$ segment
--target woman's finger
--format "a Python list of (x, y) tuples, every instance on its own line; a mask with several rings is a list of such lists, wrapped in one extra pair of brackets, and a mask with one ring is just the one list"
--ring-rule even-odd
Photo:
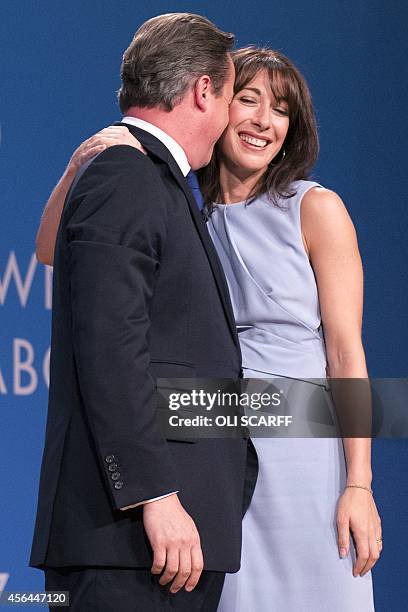
[(101, 136), (105, 138), (126, 138), (130, 136), (130, 132), (127, 128), (123, 128), (119, 126), (112, 126), (103, 129), (96, 133), (93, 137)]
[(128, 127), (124, 125), (112, 125), (106, 127), (99, 131), (102, 132), (116, 132), (121, 133), (125, 135), (129, 133), (130, 133)]
[(145, 154), (147, 153), (141, 144), (129, 131), (125, 126), (110, 126), (103, 129), (83, 142), (76, 150), (72, 156), (70, 163), (77, 169), (91, 158), (109, 147), (117, 145), (127, 145), (135, 148)]
[(345, 516), (338, 515), (337, 520), (338, 544), (339, 554), (341, 558), (345, 558), (348, 555), (349, 549), (350, 532), (349, 519)]
[(380, 554), (378, 545), (373, 530), (369, 539), (369, 550), (370, 552), (368, 560), (366, 564), (361, 571), (360, 576), (364, 576), (368, 571), (370, 571), (375, 564), (378, 561)]
[(80, 165), (82, 165), (90, 159), (107, 148), (106, 145), (102, 144), (100, 145), (95, 145), (88, 148), (80, 155), (79, 164)]
[(88, 145), (100, 145), (104, 144), (108, 147), (115, 145), (126, 145), (131, 146), (146, 154), (146, 152), (141, 143), (131, 134), (127, 128), (123, 128), (115, 126), (112, 126), (112, 129), (108, 128), (105, 128), (89, 139)]
[(364, 533), (357, 534), (355, 532), (354, 535), (356, 546), (356, 560), (353, 567), (353, 573), (354, 577), (359, 576), (369, 559), (370, 555), (370, 549), (367, 535)]
[(376, 526), (375, 530), (376, 536), (376, 540), (379, 550), (380, 554), (381, 552), (383, 547), (382, 536), (382, 532), (381, 519), (375, 504), (374, 505), (375, 512)]

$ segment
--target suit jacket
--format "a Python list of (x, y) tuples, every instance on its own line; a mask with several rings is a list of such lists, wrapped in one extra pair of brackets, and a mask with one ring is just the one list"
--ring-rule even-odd
[(151, 567), (152, 551), (143, 528), (141, 507), (123, 512), (122, 507), (178, 490), (181, 503), (195, 521), (201, 537), (206, 570), (232, 571), (239, 569), (243, 496), (250, 497), (256, 478), (256, 464), (247, 469), (248, 439), (201, 439), (194, 442), (165, 440), (155, 422), (155, 378), (162, 377), (238, 378), (241, 367), (239, 345), (225, 278), (209, 234), (186, 181), (170, 152), (157, 138), (131, 125), (129, 130), (141, 141), (149, 156), (129, 146), (115, 146), (98, 155), (77, 178), (66, 200), (57, 238), (54, 265), (53, 310), (49, 402), (45, 444), (41, 472), (37, 516), (30, 565), (37, 567), (90, 566)]

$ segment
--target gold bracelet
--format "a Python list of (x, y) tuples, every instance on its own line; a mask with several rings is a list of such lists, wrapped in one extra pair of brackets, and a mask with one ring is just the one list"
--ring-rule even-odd
[(373, 490), (370, 488), (365, 486), (353, 484), (348, 484), (344, 486), (346, 487), (344, 488), (358, 488), (363, 489), (367, 491), (373, 495)]

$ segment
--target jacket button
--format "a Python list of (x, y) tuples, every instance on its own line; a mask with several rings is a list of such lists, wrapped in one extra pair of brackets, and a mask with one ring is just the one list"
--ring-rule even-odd
[(114, 455), (107, 455), (105, 458), (105, 462), (108, 464), (110, 464), (114, 462), (116, 458), (115, 457)]
[(119, 479), (121, 475), (120, 472), (116, 472), (118, 471), (111, 473), (111, 479), (114, 481), (118, 481), (118, 479)]
[(108, 470), (111, 472), (114, 472), (118, 467), (117, 463), (112, 463), (108, 466)]
[(116, 490), (120, 490), (123, 486), (123, 482), (118, 480), (114, 483), (114, 487)]

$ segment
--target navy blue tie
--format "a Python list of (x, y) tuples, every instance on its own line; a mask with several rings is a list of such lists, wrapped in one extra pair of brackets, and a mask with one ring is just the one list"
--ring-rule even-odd
[(196, 201), (198, 207), (201, 212), (204, 207), (204, 201), (199, 185), (198, 181), (197, 176), (194, 171), (190, 170), (186, 177), (187, 181)]

